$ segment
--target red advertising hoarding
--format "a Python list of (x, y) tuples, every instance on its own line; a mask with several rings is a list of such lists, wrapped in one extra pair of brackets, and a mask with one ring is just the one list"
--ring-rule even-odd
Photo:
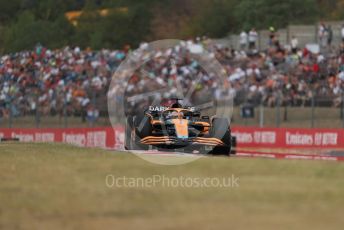
[[(344, 130), (340, 129), (301, 129), (269, 128), (239, 127), (233, 127), (232, 131), (232, 135), (236, 136), (238, 147), (255, 148), (330, 148), (334, 149), (339, 148), (344, 148)], [(124, 128), (120, 126), (115, 127), (95, 128), (77, 128), (55, 129), (19, 129), (15, 128), (11, 129), (0, 129), (0, 137), (7, 137), (18, 138), (24, 142), (60, 142), (73, 144), (78, 146), (89, 147), (97, 147), (115, 149), (123, 149), (124, 139)]]
[(238, 146), (243, 147), (253, 147), (276, 148), (344, 148), (344, 130), (338, 129), (297, 129), (275, 128), (263, 128), (241, 127), (234, 127), (231, 134), (237, 137)]
[(124, 133), (122, 127), (119, 126), (114, 128), (110, 127), (106, 128), (77, 128), (55, 129), (19, 129), (15, 128), (11, 129), (0, 129), (0, 137), (15, 138), (19, 138), (20, 141), (25, 142), (60, 142), (67, 143), (83, 147), (96, 147), (114, 149), (120, 149), (123, 147), (124, 139)]

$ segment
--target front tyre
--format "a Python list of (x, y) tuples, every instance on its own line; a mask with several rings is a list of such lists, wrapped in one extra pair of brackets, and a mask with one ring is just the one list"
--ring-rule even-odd
[(228, 119), (224, 118), (214, 118), (212, 122), (212, 126), (210, 132), (210, 136), (214, 138), (216, 138), (222, 141), (225, 145), (226, 146), (216, 146), (210, 153), (213, 155), (222, 155), (229, 156), (231, 152), (231, 139), (230, 128), (229, 124)]
[(212, 150), (211, 154), (217, 156), (229, 156), (231, 153), (231, 148), (228, 146), (217, 146)]
[(140, 143), (141, 139), (151, 135), (152, 133), (152, 128), (151, 124), (150, 119), (148, 116), (144, 115), (139, 115), (134, 118), (134, 126), (135, 134), (133, 138), (131, 140), (132, 146), (134, 150), (145, 150), (145, 151), (149, 150), (149, 145), (145, 145)]
[(236, 137), (232, 136), (231, 137), (231, 150), (230, 154), (235, 155), (236, 153), (237, 145), (237, 141)]
[(135, 132), (136, 136), (137, 136), (141, 139), (151, 135), (152, 133), (152, 127), (151, 122), (149, 117), (145, 115), (139, 115), (135, 117), (134, 122)]
[(125, 142), (124, 146), (126, 150), (131, 150), (132, 148), (132, 138), (133, 122), (133, 118), (132, 116), (128, 116), (126, 120), (125, 131)]

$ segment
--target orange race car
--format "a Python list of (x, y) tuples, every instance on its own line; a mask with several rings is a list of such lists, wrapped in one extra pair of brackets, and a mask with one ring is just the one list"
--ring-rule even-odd
[(151, 106), (141, 115), (127, 117), (125, 141), (125, 148), (128, 150), (149, 150), (150, 148), (166, 151), (174, 151), (190, 153), (195, 153), (219, 155), (226, 155), (235, 154), (236, 138), (232, 137), (228, 119), (215, 117), (211, 118), (208, 116), (201, 116), (201, 113), (192, 107), (183, 107), (179, 102), (177, 98), (177, 102), (170, 107), (158, 106)]

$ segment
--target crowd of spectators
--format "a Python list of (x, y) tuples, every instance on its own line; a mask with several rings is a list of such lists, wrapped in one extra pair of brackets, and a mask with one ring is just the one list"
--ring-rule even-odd
[(82, 50), (77, 47), (73, 48), (69, 47), (59, 50), (50, 50), (45, 48), (38, 44), (34, 50), (5, 55), (0, 58), (0, 117), (35, 115), (64, 115), (79, 114), (83, 120), (90, 119), (95, 119), (99, 114), (99, 109), (104, 109), (95, 105), (106, 104), (106, 90), (110, 80), (112, 71), (116, 68), (125, 56), (125, 51), (117, 51), (104, 50), (100, 51)]
[[(255, 31), (253, 28), (248, 34), (244, 31), (240, 34), (240, 43), (241, 51), (233, 51), (232, 59), (236, 60), (236, 64), (230, 64), (229, 69), (235, 68), (234, 75), (229, 71), (231, 76), (228, 79), (240, 79), (235, 82), (241, 82), (236, 88), (237, 99), (242, 99), (250, 101), (255, 104), (262, 103), (268, 106), (274, 106), (278, 103), (279, 105), (302, 106), (309, 105), (313, 99), (317, 105), (330, 106), (334, 106), (338, 107), (342, 104), (344, 81), (344, 24), (341, 31), (342, 39), (342, 43), (337, 47), (332, 45), (333, 33), (331, 26), (327, 26), (323, 23), (319, 23), (318, 44), (313, 44), (309, 47), (300, 47), (297, 36), (291, 35), (290, 44), (282, 45), (279, 40), (278, 34), (273, 27), (270, 27), (269, 44), (269, 48), (264, 51), (256, 51), (256, 44), (257, 40), (251, 45), (249, 38), (251, 33)], [(238, 97), (238, 91), (247, 96)]]
[[(217, 99), (233, 97), (236, 104), (249, 103), (256, 105), (263, 104), (267, 106), (285, 105), (292, 106), (308, 106), (313, 97), (320, 104), (328, 106), (340, 106), (342, 102), (344, 85), (344, 38), (342, 44), (329, 52), (323, 53), (318, 53), (303, 47), (299, 47), (297, 39), (294, 35), (288, 46), (281, 45), (273, 28), (270, 28), (271, 35), (268, 50), (258, 51), (256, 47), (257, 33), (253, 28), (249, 33), (241, 32), (240, 39), (241, 50), (237, 50), (216, 44), (209, 39), (196, 39), (168, 50), (163, 55), (155, 53), (140, 73), (136, 73), (125, 83), (122, 78), (114, 79), (118, 86), (112, 87), (110, 93), (119, 102), (124, 99), (120, 95), (127, 94), (132, 95), (156, 89), (170, 88), (165, 93), (167, 97), (178, 93), (179, 86), (184, 89), (186, 94), (190, 88), (193, 96), (208, 94)], [(94, 120), (107, 109), (106, 96), (114, 73), (130, 52), (130, 47), (126, 47), (121, 50), (107, 50), (93, 51), (88, 49), (82, 50), (78, 47), (67, 47), (57, 50), (49, 50), (38, 44), (33, 50), (4, 55), (0, 57), (0, 117), (34, 115), (80, 115), (84, 121), (89, 120)], [(189, 47), (193, 46), (206, 50), (221, 63), (226, 71), (224, 79), (220, 79), (213, 73), (207, 73), (192, 56)], [(141, 52), (141, 59), (147, 58), (147, 53)], [(140, 49), (144, 50), (147, 44), (143, 43)]]

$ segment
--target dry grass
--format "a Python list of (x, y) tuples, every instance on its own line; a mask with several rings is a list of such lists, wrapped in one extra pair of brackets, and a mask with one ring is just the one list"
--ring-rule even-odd
[[(87, 149), (57, 144), (10, 144), (0, 144), (0, 229), (65, 229), (140, 229), (144, 230), (167, 229), (260, 229), (268, 230), (299, 229), (343, 229), (344, 223), (342, 216), (344, 209), (344, 164), (330, 162), (284, 161), (260, 159), (218, 158), (205, 158), (186, 165), (165, 167), (151, 164), (129, 154), (112, 152), (95, 149)], [(104, 179), (109, 173), (117, 177), (150, 177), (154, 175), (163, 175), (170, 177), (188, 176), (193, 177), (224, 177), (234, 175), (240, 178), (238, 188), (168, 188), (160, 186), (152, 188), (107, 188)]]

